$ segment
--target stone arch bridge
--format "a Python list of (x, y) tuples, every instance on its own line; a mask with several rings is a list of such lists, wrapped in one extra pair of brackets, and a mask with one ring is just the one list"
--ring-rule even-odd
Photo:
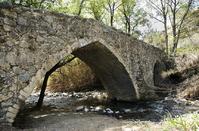
[(156, 76), (154, 72), (160, 75), (160, 71), (156, 71), (155, 64), (161, 62), (166, 58), (162, 51), (150, 45), (136, 39), (120, 31), (102, 24), (92, 19), (84, 19), (79, 17), (60, 14), (41, 10), (32, 9), (21, 7), (11, 7), (9, 8), (0, 8), (0, 122), (5, 122), (12, 123), (22, 104), (31, 93), (34, 87), (39, 83), (41, 83), (42, 79), (47, 71), (64, 57), (71, 53), (82, 60), (87, 63), (99, 78), (110, 96), (119, 100), (130, 101), (159, 98), (155, 88), (154, 84)]

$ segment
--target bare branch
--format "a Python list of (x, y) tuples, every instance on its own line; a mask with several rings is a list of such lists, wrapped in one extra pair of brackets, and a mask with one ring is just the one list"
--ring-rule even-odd
[(164, 23), (164, 21), (153, 16), (154, 15), (149, 14), (150, 17), (162, 23)]

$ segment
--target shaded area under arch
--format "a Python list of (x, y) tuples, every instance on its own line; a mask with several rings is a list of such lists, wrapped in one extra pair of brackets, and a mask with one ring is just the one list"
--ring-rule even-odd
[(104, 87), (108, 92), (110, 97), (114, 99), (127, 101), (131, 101), (136, 100), (136, 92), (131, 79), (128, 73), (125, 68), (115, 55), (99, 42), (93, 42), (81, 48), (79, 48), (72, 52), (72, 54), (79, 58), (91, 67), (91, 68), (95, 73), (102, 83)]

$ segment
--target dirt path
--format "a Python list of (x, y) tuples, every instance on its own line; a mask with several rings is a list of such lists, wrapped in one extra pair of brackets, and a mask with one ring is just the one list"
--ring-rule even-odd
[(24, 130), (33, 131), (91, 131), (116, 130), (120, 130), (124, 129), (128, 122), (126, 121), (122, 121), (112, 117), (104, 116), (91, 113), (53, 113), (51, 114), (34, 116), (34, 118), (30, 119), (24, 123), (21, 123), (21, 127), (22, 125)]

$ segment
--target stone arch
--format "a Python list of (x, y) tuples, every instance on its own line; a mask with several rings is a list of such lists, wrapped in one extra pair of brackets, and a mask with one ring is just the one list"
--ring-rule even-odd
[(101, 81), (103, 85), (108, 92), (110, 96), (114, 99), (122, 100), (127, 101), (131, 101), (136, 100), (136, 92), (133, 84), (128, 72), (127, 71), (124, 66), (112, 52), (104, 45), (98, 41), (95, 41), (83, 47), (77, 49), (72, 52), (72, 54), (76, 56), (89, 65), (96, 75)]
[(83, 61), (93, 70), (96, 75), (100, 80), (107, 91), (109, 95), (110, 98), (119, 100), (128, 101), (135, 101), (137, 98), (136, 92), (133, 84), (128, 72), (127, 71), (125, 67), (119, 60), (111, 50), (103, 44), (101, 42), (97, 41), (86, 43), (81, 43), (81, 41), (77, 41), (79, 42), (75, 42), (79, 47), (76, 46), (76, 48), (72, 50), (66, 51), (68, 50), (64, 50), (54, 54), (55, 55), (49, 55), (49, 59), (45, 61), (42, 65), (42, 67), (34, 74), (36, 75), (31, 78), (29, 85), (28, 85), (24, 88), (21, 89), (17, 98), (18, 99), (14, 105), (8, 108), (6, 115), (7, 122), (8, 122), (12, 123), (21, 107), (23, 106), (24, 102), (27, 98), (32, 92), (34, 88), (42, 83), (46, 72), (62, 59), (65, 56), (71, 54), (79, 58)]

